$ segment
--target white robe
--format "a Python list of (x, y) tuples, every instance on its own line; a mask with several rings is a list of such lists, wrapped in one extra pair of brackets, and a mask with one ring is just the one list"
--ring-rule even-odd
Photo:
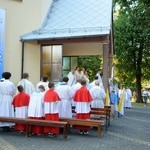
[(15, 117), (18, 118), (27, 118), (28, 117), (27, 113), (28, 115), (28, 106), (23, 106), (19, 107), (16, 107), (15, 110)]
[(94, 82), (89, 83), (88, 89), (90, 90), (91, 88), (95, 86), (95, 81), (97, 80), (92, 81)]
[[(81, 85), (78, 81), (76, 84), (71, 87), (71, 91), (73, 96), (74, 96), (75, 92), (82, 87), (81, 86)], [(72, 97), (72, 106), (76, 106), (76, 104), (74, 100), (73, 99)]]
[(59, 103), (59, 116), (62, 117), (72, 118), (72, 110), (71, 105), (73, 94), (72, 96), (71, 87), (68, 85), (60, 85), (58, 86), (57, 86), (55, 90), (59, 96), (61, 100)]
[(131, 108), (132, 106), (131, 105), (131, 101), (132, 93), (130, 89), (126, 89), (125, 92), (125, 96), (124, 107), (127, 107)]
[[(12, 104), (13, 98), (13, 97), (16, 93), (16, 89), (14, 85), (11, 81), (7, 80), (2, 81), (4, 82), (0, 82), (0, 116), (7, 117), (14, 117), (14, 108)], [(0, 121), (0, 127), (7, 126), (11, 126), (15, 124), (9, 123), (1, 123)]]
[(89, 83), (90, 81), (88, 77), (84, 75), (84, 77), (86, 81), (86, 87), (88, 88), (89, 87)]
[(72, 86), (76, 83), (76, 79), (75, 75), (71, 72), (68, 72), (70, 73), (66, 76), (69, 78), (68, 85)]
[(100, 83), (104, 83), (102, 81), (101, 75), (99, 73), (99, 72), (95, 75), (98, 76), (98, 80)]
[[(87, 88), (90, 90), (91, 88), (95, 86), (95, 81), (98, 81), (96, 80), (95, 80), (89, 84)], [(104, 83), (100, 83), (99, 86), (101, 88), (105, 91), (103, 84)]]
[(91, 102), (91, 107), (102, 108), (104, 108), (104, 104), (103, 100), (106, 98), (106, 94), (104, 90), (98, 86), (95, 86), (90, 89), (90, 93), (93, 99), (92, 104)]
[(44, 115), (49, 114), (54, 114), (59, 113), (59, 103), (61, 102), (57, 101), (54, 101), (56, 102), (44, 102)]
[(92, 103), (88, 102), (76, 102), (76, 106), (75, 110), (77, 114), (85, 113), (89, 113), (91, 109), (90, 104)]
[(41, 81), (36, 85), (36, 89), (38, 90), (38, 88), (41, 84), (42, 85), (45, 87), (45, 91), (49, 90), (48, 83), (49, 85), (49, 82), (45, 82)]
[(34, 86), (31, 82), (26, 79), (22, 79), (18, 84), (18, 85), (22, 85), (24, 89), (24, 92), (28, 94), (29, 95), (30, 95), (35, 91), (35, 87)]
[(34, 92), (30, 97), (30, 101), (28, 109), (28, 117), (43, 117), (44, 115), (44, 104), (43, 100), (44, 96), (44, 92)]

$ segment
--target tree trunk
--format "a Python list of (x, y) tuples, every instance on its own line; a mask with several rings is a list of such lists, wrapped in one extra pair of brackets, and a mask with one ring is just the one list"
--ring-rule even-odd
[(137, 74), (136, 76), (136, 80), (137, 94), (137, 98), (136, 102), (141, 103), (143, 102), (142, 97), (141, 88), (142, 90), (141, 81), (141, 74)]
[(143, 42), (142, 45), (141, 43), (138, 51), (137, 61), (136, 65), (137, 63), (136, 70), (137, 68), (136, 73), (136, 80), (137, 94), (137, 102), (142, 103), (143, 102), (142, 97), (142, 93), (141, 92), (142, 88), (141, 84), (142, 72), (141, 66), (142, 62), (143, 48)]

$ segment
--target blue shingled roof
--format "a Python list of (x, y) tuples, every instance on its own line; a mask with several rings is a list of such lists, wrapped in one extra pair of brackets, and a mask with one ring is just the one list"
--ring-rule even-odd
[(110, 32), (111, 26), (112, 0), (53, 0), (52, 4), (48, 12), (44, 22), (40, 29), (31, 32), (21, 36), (21, 40), (26, 41), (34, 40), (51, 39), (71, 38), (82, 37), (90, 37), (95, 36), (108, 35)]

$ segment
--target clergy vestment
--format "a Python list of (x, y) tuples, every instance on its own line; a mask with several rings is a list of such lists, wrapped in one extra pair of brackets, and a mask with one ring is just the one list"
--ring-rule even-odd
[[(87, 88), (82, 86), (81, 88), (77, 90), (74, 96), (74, 100), (76, 103), (76, 110), (75, 108), (76, 114), (76, 118), (79, 119), (90, 119), (90, 109), (91, 111), (90, 105), (92, 101), (93, 100), (91, 95), (88, 89)], [(83, 130), (87, 130), (91, 128), (84, 126), (83, 126), (77, 126), (78, 129)]]
[(68, 85), (72, 86), (76, 83), (76, 79), (75, 74), (74, 74), (70, 71), (68, 75), (66, 76), (69, 78), (68, 83)]
[(22, 85), (24, 89), (24, 92), (30, 95), (35, 91), (35, 87), (34, 86), (30, 81), (26, 79), (22, 79), (18, 84), (18, 85)]
[(41, 85), (43, 85), (45, 89), (45, 91), (49, 90), (48, 83), (50, 82), (46, 82), (40, 81), (36, 86), (37, 91), (39, 89), (37, 88)]
[(60, 117), (72, 118), (72, 110), (71, 105), (73, 94), (72, 96), (71, 88), (68, 84), (67, 86), (67, 83), (63, 82), (58, 86), (57, 86), (55, 90), (56, 92), (59, 96), (61, 100), (59, 103), (59, 113)]
[[(13, 97), (16, 93), (16, 89), (13, 83), (7, 79), (6, 79), (1, 82), (0, 83), (0, 116), (5, 117), (14, 117), (14, 108), (12, 104), (13, 98)], [(0, 122), (0, 127), (8, 126), (7, 127), (14, 125), (13, 123), (7, 123), (3, 122), (5, 123)]]
[[(30, 98), (30, 96), (24, 92), (21, 92), (15, 96), (12, 103), (15, 109), (15, 117), (18, 118), (27, 118), (28, 111), (28, 107)], [(16, 124), (15, 127), (16, 130), (22, 131), (26, 131), (26, 125), (24, 124)]]
[(132, 93), (130, 89), (126, 89), (124, 94), (125, 94), (124, 100), (125, 99), (124, 103), (124, 107), (129, 108), (133, 107), (131, 105), (131, 101)]
[[(31, 119), (36, 119), (43, 120), (44, 118), (43, 119), (44, 115), (44, 93), (46, 92), (41, 92), (37, 90), (37, 91), (32, 93), (30, 99), (30, 101), (28, 111), (28, 117)], [(40, 135), (38, 134), (42, 134), (44, 133), (44, 129), (43, 127), (34, 125), (34, 126), (31, 127), (31, 132)]]
[[(59, 111), (58, 106), (59, 108), (59, 103), (60, 99), (58, 95), (54, 90), (50, 89), (45, 93), (44, 100), (44, 110), (45, 120), (48, 120), (59, 121)], [(44, 127), (44, 133), (50, 133), (59, 134), (59, 128), (55, 127)]]
[(93, 99), (92, 104), (91, 102), (91, 107), (100, 108), (104, 108), (104, 104), (103, 100), (105, 99), (106, 95), (105, 91), (101, 88), (99, 86), (95, 86), (90, 89), (90, 93)]
[(119, 102), (118, 109), (119, 117), (120, 115), (123, 116), (124, 114), (124, 99), (125, 95), (124, 90), (120, 89), (118, 91), (118, 96)]
[[(78, 89), (80, 89), (82, 87), (80, 83), (78, 82), (72, 86), (71, 89), (72, 94), (74, 97), (74, 95)], [(72, 97), (72, 106), (76, 106), (75, 102)]]

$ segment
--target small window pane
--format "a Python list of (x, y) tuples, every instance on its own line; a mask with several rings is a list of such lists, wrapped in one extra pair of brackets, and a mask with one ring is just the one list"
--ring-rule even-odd
[(78, 57), (71, 57), (71, 68), (76, 68), (78, 65)]
[(63, 57), (63, 70), (70, 70), (70, 57)]
[(43, 64), (42, 67), (42, 76), (45, 75), (46, 75), (50, 78), (48, 79), (51, 79), (51, 64)]
[(43, 49), (42, 56), (42, 62), (45, 63), (50, 63), (51, 61), (51, 46), (43, 46), (42, 51)]
[(52, 64), (52, 79), (54, 82), (59, 81), (62, 76), (62, 65), (60, 64)]
[(52, 62), (62, 62), (62, 46), (61, 45), (57, 46), (59, 45), (55, 46), (52, 47), (53, 51), (53, 53), (52, 56), (53, 54), (52, 58)]

